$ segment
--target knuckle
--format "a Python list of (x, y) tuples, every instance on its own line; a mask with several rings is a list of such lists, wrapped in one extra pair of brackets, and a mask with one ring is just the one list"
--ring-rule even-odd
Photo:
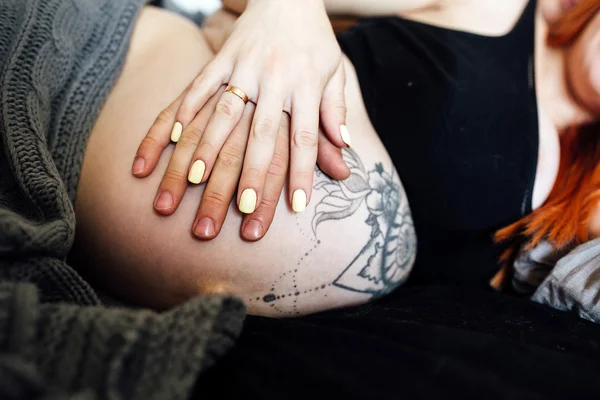
[(182, 136), (180, 140), (178, 141), (177, 146), (181, 148), (194, 148), (197, 146), (199, 138), (194, 135), (190, 133), (191, 134), (186, 134)]
[(221, 98), (217, 104), (215, 109), (215, 113), (222, 117), (229, 119), (233, 118), (235, 114), (235, 107), (231, 100), (228, 98)]
[(212, 157), (216, 157), (216, 153), (215, 148), (211, 143), (204, 141), (199, 144), (196, 154), (199, 158)]
[(170, 182), (174, 182), (178, 183), (186, 180), (187, 178), (182, 172), (171, 168), (169, 168), (165, 171), (164, 176), (164, 181)]
[(163, 124), (171, 124), (174, 119), (175, 115), (174, 111), (170, 108), (166, 108), (161, 111), (158, 115), (156, 119), (156, 123)]
[(243, 158), (237, 150), (227, 147), (222, 150), (217, 159), (218, 166), (228, 169), (238, 170), (241, 169)]
[(160, 147), (160, 145), (156, 139), (153, 137), (148, 135), (144, 137), (140, 146), (140, 149), (145, 148), (154, 149), (158, 147)]
[(270, 165), (268, 173), (276, 177), (281, 177), (287, 175), (288, 163), (288, 159), (285, 155), (280, 153), (276, 153), (273, 157), (272, 161)]
[(193, 124), (187, 127), (184, 132), (183, 137), (183, 139), (187, 137), (190, 142), (196, 144), (199, 142), (204, 133), (204, 128), (200, 126)]
[(228, 206), (231, 199), (227, 199), (226, 196), (218, 192), (211, 190), (206, 190), (202, 198), (202, 206), (212, 208), (222, 208)]
[(255, 124), (253, 132), (253, 136), (257, 139), (263, 141), (261, 140), (266, 140), (273, 139), (276, 135), (276, 131), (273, 120), (269, 119), (263, 119)]
[[(251, 181), (255, 181), (263, 175), (261, 170), (259, 168), (253, 167), (245, 167), (244, 170), (244, 178), (245, 178)], [(250, 187), (255, 185), (244, 185)]]
[(298, 130), (294, 135), (294, 142), (295, 146), (302, 148), (313, 148), (317, 146), (318, 138), (317, 134), (315, 132), (308, 130)]

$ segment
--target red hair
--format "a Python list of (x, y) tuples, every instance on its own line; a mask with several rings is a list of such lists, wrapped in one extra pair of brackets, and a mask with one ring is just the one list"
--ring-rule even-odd
[[(501, 255), (502, 269), (491, 281), (491, 285), (499, 290), (508, 277), (511, 265), (521, 247), (533, 248), (543, 240), (551, 242), (558, 251), (589, 240), (589, 228), (591, 215), (600, 200), (600, 122), (586, 126), (574, 126), (560, 134), (561, 154), (559, 170), (555, 184), (544, 205), (515, 223), (498, 231), (495, 236), (496, 242), (511, 242), (511, 246)], [(600, 0), (582, 0), (550, 29), (547, 40), (548, 44), (554, 47), (564, 47), (572, 43), (584, 29), (600, 9)]]

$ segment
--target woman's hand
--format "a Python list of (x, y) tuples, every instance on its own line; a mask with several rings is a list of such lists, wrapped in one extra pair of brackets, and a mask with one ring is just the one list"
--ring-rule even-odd
[[(207, 240), (215, 238), (219, 233), (222, 227), (237, 187), (242, 170), (242, 164), (248, 139), (248, 133), (255, 110), (254, 104), (249, 103), (242, 116), (240, 123), (235, 127), (218, 156), (202, 197), (201, 203), (192, 228), (193, 234), (200, 239)], [(269, 166), (261, 200), (252, 214), (245, 215), (242, 222), (241, 235), (245, 240), (254, 241), (262, 239), (266, 234), (274, 218), (275, 212), (278, 205), (288, 172), (290, 152), (289, 140), (290, 118), (288, 114), (283, 111), (277, 136), (274, 155)], [(321, 130), (319, 136), (319, 147), (318, 162), (323, 172), (335, 179), (347, 179), (351, 173), (343, 161), (337, 161), (342, 158), (341, 150), (330, 143)]]
[[(175, 141), (180, 138), (189, 144), (193, 141), (185, 137), (193, 136), (198, 144), (190, 159), (180, 161), (191, 166), (189, 177), (193, 183), (207, 182), (220, 150), (234, 128), (239, 122), (247, 105), (236, 95), (228, 92), (222, 93), (214, 106), (214, 115), (200, 113), (223, 84), (233, 85), (243, 90), (257, 106), (251, 125), (238, 192), (238, 206), (243, 213), (253, 213), (263, 196), (266, 176), (274, 154), (282, 111), (289, 111), (291, 116), (289, 196), (296, 212), (302, 211), (310, 199), (318, 146), (319, 119), (330, 142), (341, 148), (351, 143), (345, 126), (344, 73), (341, 61), (341, 54), (321, 0), (251, 0), (245, 12), (236, 23), (231, 35), (213, 61), (209, 63), (184, 94), (176, 102), (178, 106), (159, 117), (137, 154), (146, 164), (136, 175), (142, 176), (154, 168), (155, 158), (148, 154), (164, 149), (164, 140), (152, 141), (171, 133)], [(175, 211), (178, 199), (164, 202), (165, 207), (157, 211), (167, 215)], [(174, 124), (169, 126), (163, 122), (172, 119), (171, 113), (175, 113)], [(201, 125), (207, 126), (204, 130), (195, 129)]]
[[(245, 109), (240, 121), (226, 140), (218, 156), (202, 197), (200, 205), (192, 227), (193, 234), (200, 239), (208, 240), (216, 237), (221, 230), (240, 178), (250, 128), (255, 110), (254, 104), (249, 103)], [(164, 214), (166, 210), (175, 210), (183, 197), (188, 184), (187, 176), (192, 173), (189, 163), (191, 156), (197, 145), (199, 135), (194, 133), (205, 131), (209, 116), (213, 114), (219, 98), (225, 90), (224, 85), (207, 103), (183, 134), (176, 147), (160, 185), (153, 205), (157, 211)], [(283, 112), (276, 140), (275, 152), (269, 166), (262, 197), (254, 213), (245, 216), (242, 225), (241, 235), (245, 240), (254, 241), (262, 239), (271, 225), (287, 175), (290, 155), (289, 136), (290, 119), (288, 114)], [(163, 150), (169, 143), (169, 136), (159, 135), (161, 125), (168, 126), (173, 125), (175, 112), (182, 99), (182, 95), (161, 114), (138, 150), (138, 155), (142, 152), (151, 163), (143, 169), (139, 169), (138, 156), (134, 162), (133, 173), (140, 178), (149, 175), (157, 163)], [(318, 161), (322, 171), (335, 179), (346, 179), (349, 175), (349, 170), (341, 158), (341, 150), (329, 142), (323, 133), (319, 132), (319, 144)]]
[[(255, 110), (254, 104), (250, 103), (245, 109), (240, 121), (226, 141), (216, 160), (214, 167), (203, 194), (201, 202), (192, 227), (192, 231), (195, 236), (204, 240), (211, 239), (217, 236), (221, 229), (235, 193), (242, 170), (244, 155), (248, 140), (248, 133)], [(273, 219), (285, 181), (289, 163), (289, 116), (283, 113), (276, 141), (275, 152), (266, 179), (262, 200), (253, 214), (245, 215), (242, 223), (241, 234), (246, 240), (253, 241), (261, 239), (269, 228)]]

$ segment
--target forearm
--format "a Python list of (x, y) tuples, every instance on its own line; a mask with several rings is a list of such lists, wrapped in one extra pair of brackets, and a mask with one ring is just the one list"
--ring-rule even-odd
[[(328, 15), (332, 16), (339, 15), (362, 16), (390, 15), (410, 12), (416, 10), (438, 5), (441, 0), (379, 0), (375, 1), (363, 0), (318, 0), (323, 2), (326, 8)], [(240, 14), (244, 11), (248, 3), (255, 0), (223, 0), (224, 7), (230, 10)], [(271, 0), (274, 1), (299, 1), (297, 0)]]

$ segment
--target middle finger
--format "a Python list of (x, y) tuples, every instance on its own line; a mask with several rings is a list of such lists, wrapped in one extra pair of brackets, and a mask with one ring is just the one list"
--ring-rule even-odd
[(240, 211), (245, 214), (253, 213), (262, 197), (264, 182), (274, 154), (277, 136), (279, 130), (281, 115), (283, 107), (283, 98), (273, 94), (275, 92), (265, 91), (264, 95), (259, 98), (251, 129), (238, 191), (238, 206)]
[(219, 233), (222, 227), (241, 175), (242, 165), (248, 139), (248, 134), (255, 108), (253, 103), (248, 103), (243, 112), (241, 119), (225, 143), (217, 158), (214, 168), (204, 191), (192, 229), (193, 234), (199, 239), (208, 240), (215, 238)]
[(289, 156), (290, 150), (289, 146), (290, 118), (288, 114), (283, 112), (276, 145), (276, 149), (265, 182), (262, 198), (257, 209), (253, 214), (245, 216), (243, 221), (241, 234), (243, 238), (249, 241), (257, 241), (263, 238), (266, 233), (269, 229), (274, 218), (277, 206), (280, 200), (286, 178), (289, 165)]

